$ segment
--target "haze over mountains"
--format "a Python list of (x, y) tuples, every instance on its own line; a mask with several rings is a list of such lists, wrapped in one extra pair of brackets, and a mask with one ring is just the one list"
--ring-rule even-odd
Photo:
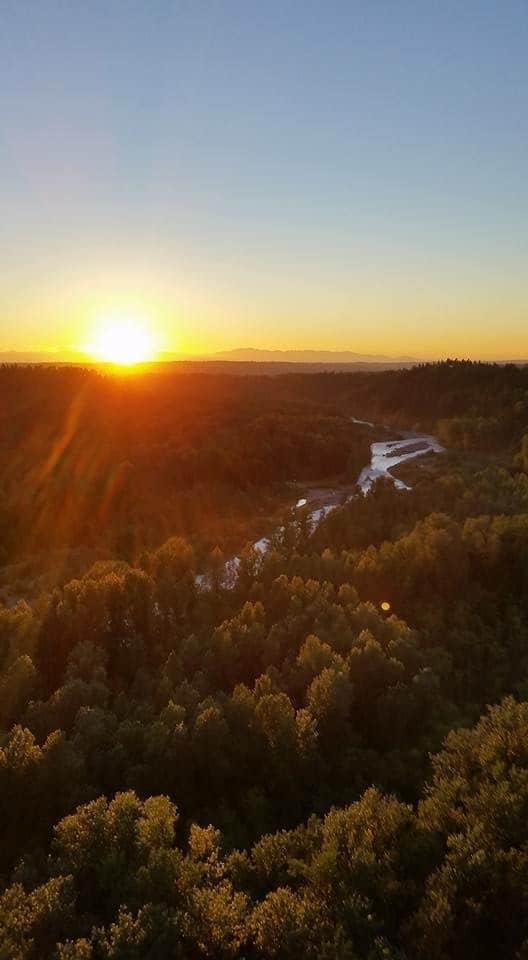
[[(341, 351), (304, 349), (296, 350), (272, 350), (247, 347), (206, 354), (193, 354), (166, 352), (161, 354), (161, 360), (260, 362), (311, 363), (415, 363), (421, 361), (414, 357), (406, 356), (391, 356), (375, 354), (364, 354), (348, 350)], [(83, 361), (86, 355), (80, 351), (49, 351), (29, 350), (27, 351), (0, 351), (0, 361), (5, 362), (76, 362)]]
[(348, 350), (341, 351), (301, 349), (297, 350), (272, 350), (253, 348), (238, 348), (227, 351), (222, 351), (200, 359), (227, 360), (249, 362), (274, 362), (329, 363), (379, 363), (392, 362), (413, 363), (420, 362), (417, 358), (408, 356), (395, 356), (362, 354)]
[[(364, 354), (349, 350), (340, 351), (304, 349), (296, 350), (272, 350), (247, 347), (206, 354), (191, 354), (163, 352), (159, 355), (158, 363), (179, 363), (186, 369), (219, 371), (223, 370), (235, 373), (254, 373), (285, 372), (292, 368), (298, 371), (313, 371), (317, 368), (329, 370), (360, 370), (367, 366), (372, 370), (403, 368), (430, 361), (430, 358), (422, 358), (405, 355), (394, 356), (379, 354)], [(32, 364), (36, 363), (93, 365), (96, 361), (86, 353), (69, 349), (64, 351), (14, 350), (0, 350), (0, 364)], [(485, 358), (486, 362), (526, 364), (528, 360), (519, 358)]]

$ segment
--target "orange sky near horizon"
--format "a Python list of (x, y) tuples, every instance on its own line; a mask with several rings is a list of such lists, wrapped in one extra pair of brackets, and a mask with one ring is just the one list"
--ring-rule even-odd
[(265, 304), (256, 309), (226, 306), (224, 313), (217, 302), (208, 312), (201, 304), (194, 310), (188, 302), (174, 307), (154, 307), (149, 298), (109, 300), (71, 310), (40, 306), (37, 323), (28, 308), (9, 312), (6, 304), (4, 314), (8, 319), (0, 324), (0, 352), (35, 352), (71, 359), (94, 356), (91, 346), (98, 331), (111, 324), (115, 314), (141, 324), (152, 340), (156, 355), (202, 356), (239, 348), (290, 351), (294, 350), (351, 351), (367, 355), (408, 356), (424, 359), (440, 359), (450, 356), (489, 360), (524, 359), (528, 356), (527, 324), (513, 310), (508, 322), (492, 304), (473, 306), (469, 314), (454, 309), (410, 308), (399, 317), (386, 306), (363, 303), (347, 311), (344, 307), (327, 310), (298, 306), (297, 314), (285, 314), (274, 304), (267, 313)]
[(237, 348), (334, 350), (432, 359), (453, 356), (481, 359), (528, 358), (528, 111), (528, 8), (518, 0), (507, 10), (492, 0), (467, 0), (465, 4), (373, 3), (255, 4), (234, 0), (213, 15), (210, 4), (190, 3), (92, 3), (7, 4), (0, 33), (1, 99), (0, 351), (43, 351), (66, 358), (80, 355), (110, 313), (141, 318), (159, 352), (200, 356)]

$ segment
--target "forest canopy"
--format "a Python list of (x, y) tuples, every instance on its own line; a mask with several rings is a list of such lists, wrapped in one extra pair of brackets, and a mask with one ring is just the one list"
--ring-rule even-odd
[[(2, 470), (0, 520), (0, 787), (3, 815), (0, 854), (0, 959), (8, 960), (160, 960), (164, 958), (340, 958), (344, 960), (528, 958), (528, 369), (450, 361), (396, 372), (246, 377), (155, 371), (120, 379), (77, 368), (0, 368)], [(400, 468), (410, 490), (380, 479), (366, 495), (350, 495), (373, 441), (414, 429), (436, 434), (447, 449), (442, 456), (417, 458)], [(304, 489), (331, 484), (344, 495), (316, 527), (307, 508), (292, 509)], [(234, 579), (226, 583), (224, 563), (237, 550), (241, 558)], [(251, 545), (262, 534), (271, 539), (266, 553)]]

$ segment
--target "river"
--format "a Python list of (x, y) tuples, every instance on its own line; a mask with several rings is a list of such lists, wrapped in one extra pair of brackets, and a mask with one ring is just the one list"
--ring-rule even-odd
[[(392, 482), (399, 489), (409, 491), (410, 487), (398, 478), (394, 477), (391, 471), (400, 464), (412, 459), (431, 453), (440, 454), (445, 449), (433, 435), (398, 430), (400, 437), (396, 439), (372, 442), (370, 447), (371, 455), (370, 463), (361, 470), (355, 485), (347, 488), (311, 488), (296, 502), (295, 509), (299, 510), (313, 506), (308, 515), (313, 529), (331, 512), (345, 501), (355, 496), (366, 495), (376, 480), (382, 477)], [(234, 586), (241, 559), (237, 555), (225, 563), (225, 580), (227, 586)], [(269, 537), (262, 537), (252, 545), (257, 553), (266, 554), (271, 542)], [(206, 574), (196, 576), (197, 583), (202, 587), (206, 587), (208, 578)], [(375, 427), (369, 422), (351, 418), (354, 423)], [(278, 528), (278, 534), (284, 528)]]
[(398, 489), (410, 489), (404, 482), (391, 474), (392, 469), (402, 463), (431, 452), (436, 453), (441, 453), (445, 450), (434, 436), (426, 434), (404, 433), (401, 439), (373, 442), (371, 446), (371, 461), (360, 473), (357, 483), (363, 493), (367, 493), (374, 481), (381, 477), (391, 480)]

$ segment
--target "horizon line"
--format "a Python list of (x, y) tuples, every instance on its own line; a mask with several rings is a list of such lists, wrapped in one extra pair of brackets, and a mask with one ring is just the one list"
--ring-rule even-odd
[[(230, 350), (199, 354), (187, 354), (170, 351), (162, 351), (156, 357), (136, 364), (138, 366), (152, 366), (165, 363), (211, 363), (256, 365), (263, 364), (302, 366), (311, 365), (316, 366), (337, 364), (350, 366), (354, 365), (375, 366), (385, 365), (400, 366), (440, 363), (450, 361), (467, 361), (492, 364), (528, 364), (528, 357), (471, 356), (460, 354), (447, 354), (436, 357), (421, 357), (362, 354), (347, 350), (339, 351), (306, 349), (286, 350), (270, 350), (255, 348), (237, 348)], [(82, 351), (61, 350), (0, 350), (0, 364), (59, 364), (81, 366), (112, 366), (112, 363), (99, 360)], [(236, 355), (246, 353), (265, 355), (250, 358)], [(311, 359), (291, 358), (295, 354), (309, 355)], [(317, 354), (325, 354), (317, 360)]]

